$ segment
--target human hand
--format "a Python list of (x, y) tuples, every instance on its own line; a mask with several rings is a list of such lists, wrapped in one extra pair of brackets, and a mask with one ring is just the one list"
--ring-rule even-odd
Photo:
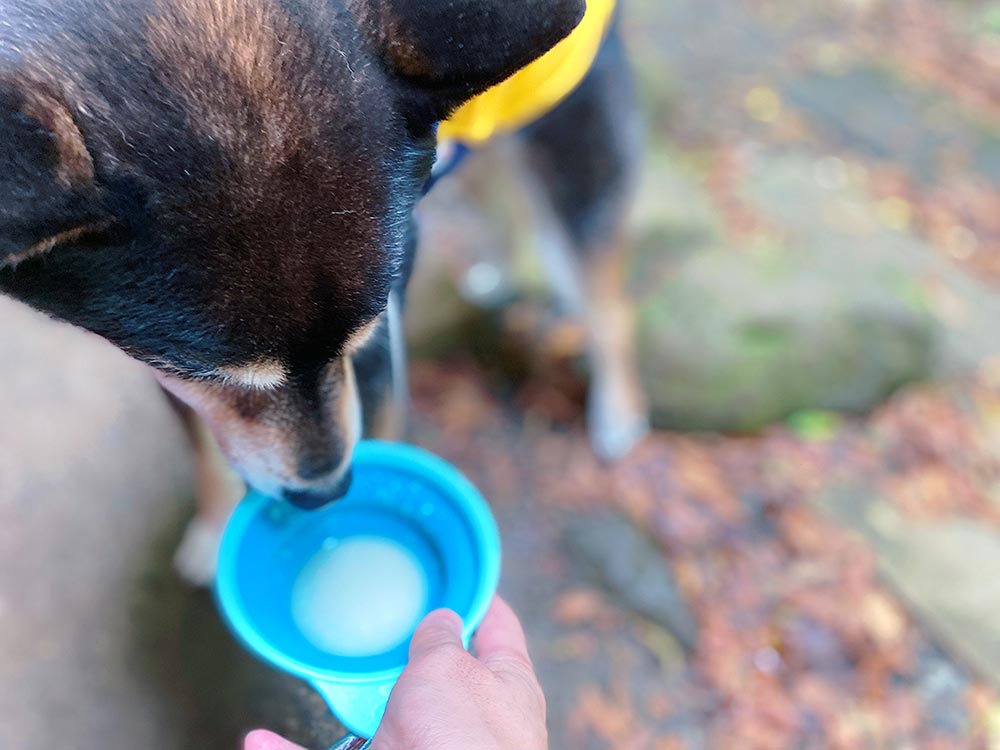
[[(462, 647), (462, 622), (455, 613), (443, 610), (430, 614), (417, 630), (410, 647), (410, 662), (393, 691), (382, 724), (371, 745), (374, 750), (547, 750), (545, 699), (531, 663), (523, 630), (515, 614), (503, 600), (497, 596), (473, 641), (473, 656)], [(246, 738), (245, 750), (303, 750), (269, 732), (254, 732)]]

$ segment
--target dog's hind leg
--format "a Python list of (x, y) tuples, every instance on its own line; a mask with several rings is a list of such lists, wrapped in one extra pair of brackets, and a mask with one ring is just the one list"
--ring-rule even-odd
[(625, 276), (626, 225), (642, 152), (642, 126), (629, 62), (615, 33), (606, 42), (587, 80), (561, 106), (525, 131), (527, 163), (548, 203), (554, 221), (542, 223), (543, 251), (555, 288), (585, 321), (589, 334), (589, 350), (592, 374), (588, 418), (593, 447), (600, 457), (611, 460), (625, 456), (648, 431), (648, 405), (637, 373), (633, 305), (626, 295)]
[(189, 523), (174, 557), (175, 568), (186, 581), (197, 586), (210, 586), (214, 580), (220, 543), (225, 524), (236, 505), (246, 492), (246, 486), (230, 467), (210, 430), (190, 408), (168, 394), (168, 398), (182, 419), (193, 449), (195, 472), (196, 515)]

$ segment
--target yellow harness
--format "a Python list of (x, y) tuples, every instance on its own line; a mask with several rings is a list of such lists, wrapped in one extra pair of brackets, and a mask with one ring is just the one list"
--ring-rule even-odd
[(439, 139), (460, 143), (470, 147), (482, 144), (499, 134), (517, 131), (551, 111), (574, 91), (582, 82), (591, 68), (613, 20), (616, 0), (588, 0), (585, 16), (574, 31), (545, 55), (507, 80), (473, 99), (462, 107), (448, 120), (439, 124)]

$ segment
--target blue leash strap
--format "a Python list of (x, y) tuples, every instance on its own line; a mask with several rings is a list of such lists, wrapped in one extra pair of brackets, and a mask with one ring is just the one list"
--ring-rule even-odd
[(465, 159), (471, 153), (471, 149), (466, 145), (456, 142), (443, 142), (438, 145), (437, 159), (424, 189), (425, 195), (431, 191), (438, 181), (454, 171)]

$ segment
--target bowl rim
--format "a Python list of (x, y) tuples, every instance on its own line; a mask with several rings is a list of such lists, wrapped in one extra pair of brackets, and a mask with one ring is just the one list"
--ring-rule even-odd
[[(482, 556), (482, 568), (476, 593), (468, 612), (459, 614), (464, 621), (463, 640), (467, 645), (490, 607), (499, 582), (501, 565), (501, 542), (495, 519), (487, 502), (479, 491), (458, 469), (432, 453), (412, 445), (371, 440), (365, 440), (356, 445), (352, 461), (354, 467), (373, 466), (415, 475), (440, 489), (461, 511)], [(320, 668), (289, 656), (261, 634), (246, 611), (237, 586), (236, 561), (245, 531), (257, 516), (277, 501), (251, 490), (234, 512), (224, 532), (214, 590), (218, 606), (229, 628), (250, 651), (273, 665), (302, 678), (321, 683), (358, 684), (378, 683), (397, 679), (406, 665), (373, 672), (340, 671)]]

